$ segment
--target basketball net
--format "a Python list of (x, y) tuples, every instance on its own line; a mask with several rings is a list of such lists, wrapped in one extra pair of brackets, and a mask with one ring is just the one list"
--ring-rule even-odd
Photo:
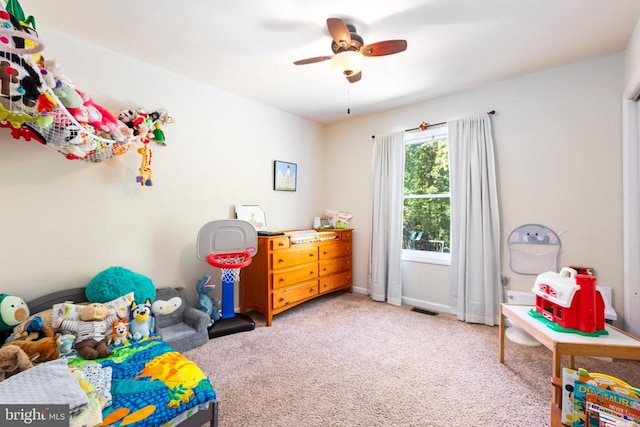
[(240, 273), (241, 267), (237, 267), (238, 265), (242, 265), (245, 261), (247, 257), (247, 254), (229, 254), (227, 255), (217, 255), (215, 261), (218, 266), (221, 270), (221, 279), (223, 283), (234, 283), (239, 280)]

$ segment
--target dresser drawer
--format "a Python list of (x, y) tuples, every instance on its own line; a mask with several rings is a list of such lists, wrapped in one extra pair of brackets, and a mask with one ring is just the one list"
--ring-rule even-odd
[(345, 271), (351, 271), (351, 257), (344, 257), (342, 258), (338, 258), (323, 260), (319, 261), (319, 275), (324, 276), (335, 273)]
[(315, 262), (284, 270), (278, 270), (273, 273), (273, 289), (277, 289), (295, 284), (300, 282), (318, 278), (318, 263)]
[(318, 283), (316, 279), (296, 286), (286, 288), (273, 293), (273, 309), (276, 309), (305, 300), (318, 295)]
[(327, 292), (350, 285), (351, 285), (352, 281), (352, 274), (350, 270), (346, 272), (340, 273), (320, 278), (319, 283), (319, 291), (321, 294)]
[(277, 269), (284, 268), (307, 263), (317, 261), (318, 257), (318, 249), (314, 245), (309, 247), (296, 249), (295, 248), (284, 251), (277, 251), (271, 254), (271, 269)]
[(334, 244), (330, 244), (320, 245), (319, 250), (319, 259), (328, 259), (333, 258), (351, 256), (351, 242), (344, 242), (346, 243)]
[(281, 236), (277, 237), (274, 237), (269, 240), (270, 250), (275, 250), (286, 249), (290, 247), (290, 241), (289, 237), (285, 236)]
[(352, 239), (352, 230), (345, 230), (347, 231), (342, 231), (341, 235), (341, 239), (344, 241), (351, 241)]

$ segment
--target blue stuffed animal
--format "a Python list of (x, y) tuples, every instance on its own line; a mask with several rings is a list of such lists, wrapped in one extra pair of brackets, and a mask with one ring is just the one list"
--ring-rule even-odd
[(221, 318), (221, 311), (220, 307), (221, 301), (214, 297), (212, 297), (207, 293), (215, 289), (215, 285), (211, 281), (211, 276), (205, 275), (197, 282), (196, 288), (198, 295), (198, 301), (197, 308), (202, 311), (208, 314), (211, 320), (209, 326)]
[(56, 341), (60, 347), (60, 352), (61, 356), (70, 356), (74, 350), (75, 335), (71, 334), (64, 334), (60, 335)]
[(137, 304), (135, 300), (131, 304), (129, 320), (129, 330), (134, 340), (139, 340), (143, 338), (148, 338), (155, 330), (155, 319), (152, 312), (150, 299), (146, 299), (145, 303)]
[(40, 316), (35, 316), (25, 325), (25, 330), (28, 334), (26, 339), (35, 341), (45, 337), (53, 337), (54, 333), (53, 329), (49, 326), (46, 325)]

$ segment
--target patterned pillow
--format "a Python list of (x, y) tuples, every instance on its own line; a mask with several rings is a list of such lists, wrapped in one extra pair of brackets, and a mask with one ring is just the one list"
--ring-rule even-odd
[[(79, 320), (79, 313), (86, 304), (76, 304), (69, 302), (66, 302), (53, 305), (53, 320), (60, 318), (64, 320)], [(119, 314), (120, 318), (124, 318), (128, 317), (130, 305), (134, 299), (134, 292), (129, 293), (104, 304), (114, 312)]]

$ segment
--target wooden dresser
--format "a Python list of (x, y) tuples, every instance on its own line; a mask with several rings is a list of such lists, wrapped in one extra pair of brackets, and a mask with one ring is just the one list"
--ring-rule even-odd
[(271, 326), (273, 316), (301, 303), (327, 293), (339, 290), (352, 290), (352, 241), (353, 229), (337, 229), (333, 230), (322, 230), (320, 236), (322, 240), (304, 243), (292, 243), (292, 237), (288, 235), (258, 237), (258, 250), (250, 265), (240, 271), (240, 309), (243, 313), (248, 309), (253, 309), (264, 315), (267, 326)]

